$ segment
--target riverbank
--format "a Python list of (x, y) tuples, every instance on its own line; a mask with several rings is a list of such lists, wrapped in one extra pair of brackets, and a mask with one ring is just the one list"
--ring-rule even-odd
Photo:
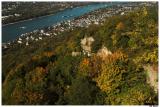
[(72, 9), (73, 7), (69, 8), (68, 8), (61, 10), (55, 12), (50, 14), (37, 17), (30, 18), (25, 20), (18, 21), (6, 24), (1, 25), (4, 26), (14, 24), (21, 22), (23, 22), (36, 19), (45, 17), (53, 15), (59, 12), (63, 11), (67, 9)]
[[(14, 13), (17, 14), (15, 15), (8, 15), (13, 17), (11, 17), (5, 16), (9, 18), (5, 19), (4, 20), (2, 15), (2, 22), (3, 26), (16, 23), (25, 21), (34, 19), (47, 16), (50, 15), (52, 15), (65, 10), (67, 9), (71, 9), (77, 7), (79, 7), (91, 4), (92, 3), (78, 3), (80, 4), (72, 3), (64, 3), (66, 2), (62, 3), (64, 2), (60, 3), (62, 6), (58, 6), (58, 7), (54, 9), (54, 7), (53, 7), (49, 10), (45, 12), (43, 12), (40, 8), (39, 11), (37, 13), (33, 14), (34, 12), (30, 11), (33, 10), (34, 11), (33, 9), (29, 10), (31, 9), (27, 10), (32, 12), (33, 13), (28, 13), (31, 15), (27, 16), (24, 14), (28, 14), (26, 12), (21, 15), (22, 14), (18, 14)], [(58, 2), (56, 3), (55, 1), (55, 5), (59, 3)], [(15, 11), (17, 12), (20, 10)], [(6, 13), (3, 13), (3, 10), (2, 13), (4, 14)], [(50, 6), (49, 3), (48, 5)], [(38, 7), (41, 8), (43, 7)], [(15, 16), (18, 15), (20, 16)], [(10, 11), (12, 11), (11, 9)], [(52, 5), (52, 2), (51, 3)]]
[(3, 42), (5, 42), (10, 41), (15, 39), (20, 35), (25, 33), (32, 32), (32, 31), (37, 29), (41, 29), (45, 27), (55, 25), (60, 22), (68, 20), (71, 20), (78, 17), (90, 12), (96, 10), (100, 8), (103, 8), (108, 7), (108, 3), (106, 4), (102, 4), (102, 3), (100, 4), (94, 4), (81, 7), (77, 7), (72, 9), (67, 9), (61, 12), (59, 12), (56, 14), (52, 15), (39, 18), (38, 18), (34, 20), (27, 21), (14, 24), (5, 26), (2, 27)]
[(3, 48), (9, 48), (12, 44), (16, 44), (25, 45), (27, 46), (37, 41), (43, 40), (43, 38), (51, 38), (59, 35), (64, 32), (69, 31), (71, 31), (75, 29), (76, 28), (86, 28), (93, 24), (98, 25), (103, 25), (103, 24), (106, 19), (106, 18), (111, 17), (115, 15), (124, 15), (136, 9), (139, 9), (139, 6), (135, 5), (130, 6), (130, 5), (128, 6), (117, 6), (113, 8), (114, 7), (108, 7), (104, 9), (101, 9), (93, 11), (77, 18), (75, 18), (72, 20), (67, 20), (60, 23), (58, 23), (55, 25), (54, 25), (40, 29), (35, 30), (31, 32), (23, 34), (17, 39), (9, 42), (3, 45)]

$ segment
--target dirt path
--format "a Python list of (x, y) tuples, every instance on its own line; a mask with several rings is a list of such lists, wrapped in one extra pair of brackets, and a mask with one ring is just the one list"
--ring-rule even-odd
[(158, 92), (158, 71), (154, 70), (152, 66), (150, 65), (147, 65), (143, 66), (146, 71), (147, 71), (147, 75), (148, 77), (147, 82), (154, 88), (155, 92)]

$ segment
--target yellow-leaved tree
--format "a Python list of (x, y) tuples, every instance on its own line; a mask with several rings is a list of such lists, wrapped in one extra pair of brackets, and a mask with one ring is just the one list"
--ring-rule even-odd
[[(137, 69), (133, 62), (131, 64), (131, 62), (126, 54), (125, 55), (122, 51), (118, 50), (111, 55), (105, 58), (107, 59), (102, 63), (101, 68), (101, 72), (95, 80), (100, 89), (106, 94), (105, 103), (111, 105), (117, 105), (124, 104), (122, 105), (133, 104), (151, 104), (153, 98), (151, 92), (152, 94), (152, 92), (149, 86), (146, 82), (144, 71), (143, 69)], [(144, 85), (146, 88), (144, 91), (144, 87), (139, 87), (141, 88), (136, 87), (138, 83), (140, 85), (138, 86)], [(129, 94), (129, 98), (125, 97)], [(139, 92), (134, 91), (134, 90), (138, 90)], [(134, 88), (134, 89), (132, 88), (133, 86)], [(131, 100), (136, 100), (134, 101)]]

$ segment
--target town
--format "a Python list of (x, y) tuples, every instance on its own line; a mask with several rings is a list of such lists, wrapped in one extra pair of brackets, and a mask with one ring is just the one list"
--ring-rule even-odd
[(2, 43), (2, 49), (5, 49), (13, 47), (15, 44), (24, 45), (28, 46), (28, 45), (37, 41), (39, 41), (45, 38), (54, 38), (54, 37), (59, 35), (64, 32), (67, 31), (71, 30), (71, 32), (74, 28), (83, 27), (87, 27), (92, 24), (99, 25), (103, 25), (103, 22), (107, 19), (105, 18), (110, 17), (116, 15), (124, 15), (134, 10), (138, 9), (143, 6), (151, 6), (155, 3), (153, 2), (152, 4), (150, 3), (145, 2), (147, 3), (142, 2), (144, 3), (138, 3), (138, 6), (136, 3), (134, 4), (119, 5), (115, 5), (111, 7), (100, 9), (97, 10), (84, 15), (80, 17), (76, 18), (72, 20), (67, 20), (60, 23), (55, 24), (57, 25), (50, 26), (46, 28), (34, 30), (34, 31), (20, 35), (21, 36), (17, 39), (12, 41), (10, 41), (6, 43)]

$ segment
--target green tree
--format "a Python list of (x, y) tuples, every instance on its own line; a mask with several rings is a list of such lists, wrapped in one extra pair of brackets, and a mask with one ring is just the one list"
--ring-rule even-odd
[(102, 104), (104, 103), (103, 99), (103, 95), (98, 88), (97, 86), (96, 88), (96, 84), (87, 78), (82, 76), (78, 76), (75, 80), (73, 80), (72, 84), (69, 89), (68, 94), (68, 103), (74, 105), (85, 105), (98, 104)]

